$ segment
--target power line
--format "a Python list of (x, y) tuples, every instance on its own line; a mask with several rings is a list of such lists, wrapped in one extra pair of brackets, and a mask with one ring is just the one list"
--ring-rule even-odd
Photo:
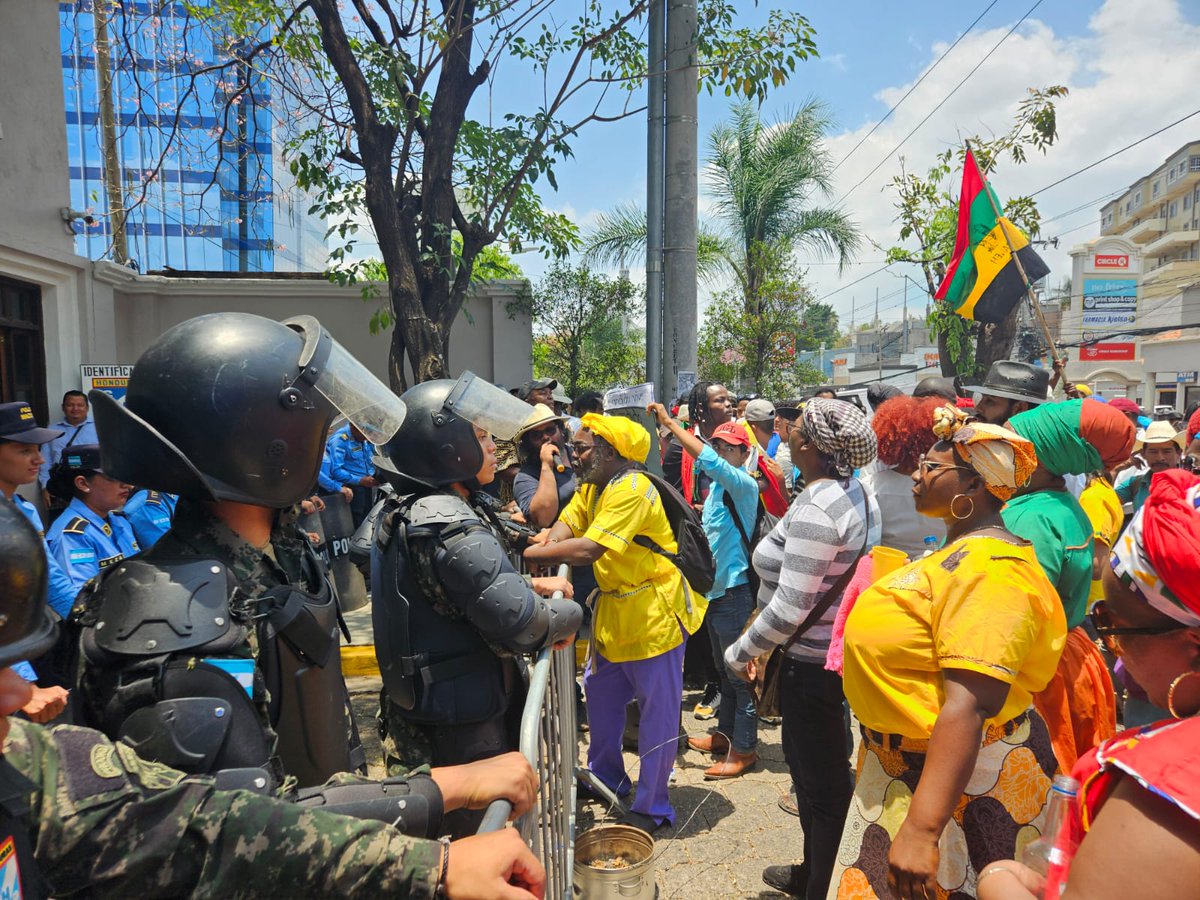
[(882, 272), (888, 268), (892, 263), (888, 263), (883, 266), (857, 279), (827, 293), (818, 298), (813, 302), (822, 302), (834, 295)]
[(1092, 163), (1077, 170), (1034, 192), (1028, 196), (1032, 198), (1073, 178), (1103, 163), (1197, 115), (1200, 115), (1200, 108), (1167, 125), (1099, 159)]
[(873, 175), (960, 89), (991, 56), (1041, 4), (1044, 0), (1037, 0), (1018, 21), (979, 61), (955, 87), (866, 175), (849, 190), (839, 198), (835, 205), (840, 205), (844, 200)]
[(1096, 204), (1113, 196), (1124, 193), (1127, 189), (1123, 187), (1112, 191), (1111, 191), (1093, 200), (1089, 201), (1074, 208), (1047, 218), (1041, 219), (1039, 224), (1043, 225), (1050, 222), (1089, 208)]
[(996, 4), (999, 0), (993, 0), (967, 28), (938, 58), (920, 77), (908, 90), (847, 154), (837, 163), (831, 171), (831, 175), (856, 152), (875, 131), (895, 112), (946, 57), (973, 29), (979, 22)]

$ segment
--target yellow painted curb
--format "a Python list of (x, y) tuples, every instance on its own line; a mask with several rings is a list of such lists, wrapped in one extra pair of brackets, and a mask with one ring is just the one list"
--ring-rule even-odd
[(374, 645), (342, 645), (341, 650), (341, 668), (344, 677), (381, 677), (375, 653)]

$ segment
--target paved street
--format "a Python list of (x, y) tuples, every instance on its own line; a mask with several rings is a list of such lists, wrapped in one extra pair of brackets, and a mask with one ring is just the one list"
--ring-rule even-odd
[[(760, 728), (760, 766), (753, 773), (731, 781), (705, 782), (702, 772), (710, 763), (704, 755), (690, 749), (678, 757), (672, 798), (677, 814), (677, 827), (658, 832), (655, 865), (661, 900), (672, 898), (778, 898), (784, 896), (766, 888), (760, 879), (763, 866), (799, 859), (801, 835), (798, 820), (779, 809), (776, 802), (788, 788), (789, 780), (783, 760), (779, 727)], [(383, 774), (377, 731), (374, 726), (380, 683), (377, 678), (348, 679), (373, 778)], [(346, 616), (356, 644), (370, 641), (370, 607)], [(576, 826), (580, 832), (605, 817), (605, 809), (596, 802), (581, 802)], [(694, 720), (690, 711), (699, 697), (698, 692), (686, 692), (684, 726), (692, 734), (704, 733), (712, 723)], [(636, 776), (637, 757), (627, 752), (626, 759), (630, 774)], [(586, 733), (581, 744), (581, 760), (586, 751)]]

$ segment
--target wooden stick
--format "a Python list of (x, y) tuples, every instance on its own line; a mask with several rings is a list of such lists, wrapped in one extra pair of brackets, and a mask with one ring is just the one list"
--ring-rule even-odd
[(984, 192), (987, 197), (999, 224), (1012, 258), (1025, 285), (1028, 298), (1036, 318), (1048, 343), (1052, 360), (1057, 362), (1059, 358), (1056, 346), (1041, 308), (1029, 279), (1008, 235), (1002, 212), (997, 206), (996, 201), (988, 187), (987, 179), (974, 156), (969, 140), (964, 142), (976, 166), (980, 178), (984, 185)]

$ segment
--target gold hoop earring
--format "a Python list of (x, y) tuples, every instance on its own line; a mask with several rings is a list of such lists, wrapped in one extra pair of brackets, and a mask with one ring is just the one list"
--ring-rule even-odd
[(1167, 708), (1174, 719), (1182, 719), (1188, 717), (1181, 714), (1175, 710), (1174, 705), (1175, 693), (1177, 688), (1186, 678), (1200, 675), (1200, 672), (1194, 671), (1188, 671), (1181, 674), (1174, 679), (1169, 687), (1167, 702)]
[[(970, 518), (973, 514), (975, 510), (975, 506), (973, 498), (960, 493), (951, 500), (950, 507), (950, 511), (954, 518), (958, 520), (964, 520)], [(961, 498), (967, 498), (970, 504), (970, 509), (965, 515), (959, 515), (954, 508), (954, 502)]]

